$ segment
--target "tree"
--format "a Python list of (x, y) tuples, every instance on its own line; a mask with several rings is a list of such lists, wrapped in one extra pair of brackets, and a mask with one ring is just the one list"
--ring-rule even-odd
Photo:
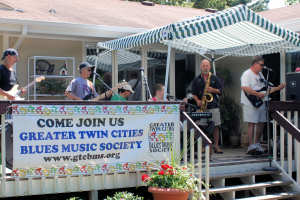
[(248, 6), (249, 8), (256, 12), (261, 12), (259, 11), (267, 10), (268, 8), (268, 4), (270, 0), (261, 0), (257, 1), (251, 5)]
[(300, 3), (300, 0), (286, 0), (286, 2), (288, 5), (292, 5), (298, 3)]
[[(207, 8), (211, 8), (219, 10), (222, 10), (226, 8), (235, 6), (241, 4), (246, 4), (252, 2), (252, 1), (252, 0), (195, 0), (194, 6), (192, 7), (196, 8), (200, 8), (204, 9)], [(269, 2), (269, 0), (257, 0), (259, 1), (254, 1), (253, 0), (254, 3), (249, 7), (253, 10), (257, 12), (259, 11), (266, 10)]]

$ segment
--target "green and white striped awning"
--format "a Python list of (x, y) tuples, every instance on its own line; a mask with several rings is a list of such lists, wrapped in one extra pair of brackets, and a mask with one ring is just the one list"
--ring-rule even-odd
[(126, 49), (156, 43), (163, 43), (177, 49), (189, 52), (203, 54), (231, 55), (238, 56), (248, 56), (268, 54), (279, 52), (283, 50), (287, 51), (300, 48), (300, 39), (299, 34), (283, 28), (275, 24), (249, 9), (245, 5), (241, 5), (229, 9), (205, 16), (194, 18), (155, 29), (142, 33), (118, 39), (105, 42), (99, 42), (98, 46), (113, 50)]

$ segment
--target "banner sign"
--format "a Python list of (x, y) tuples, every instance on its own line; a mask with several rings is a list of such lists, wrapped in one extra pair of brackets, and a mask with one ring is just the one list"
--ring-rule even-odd
[(179, 104), (128, 105), (37, 105), (15, 104), (12, 109), (13, 127), (13, 138), (14, 142), (13, 147), (13, 176), (45, 176), (64, 175), (87, 174), (91, 173), (98, 174), (127, 171), (133, 171), (144, 170), (154, 165), (167, 161), (171, 159), (171, 154), (179, 155)]

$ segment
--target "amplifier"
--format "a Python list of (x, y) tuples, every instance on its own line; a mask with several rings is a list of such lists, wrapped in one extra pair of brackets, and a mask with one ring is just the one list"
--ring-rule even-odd
[(286, 99), (289, 100), (300, 100), (300, 73), (298, 72), (291, 72), (286, 74)]

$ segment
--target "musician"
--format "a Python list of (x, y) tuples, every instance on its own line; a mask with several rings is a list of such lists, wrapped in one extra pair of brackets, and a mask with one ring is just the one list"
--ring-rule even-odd
[(204, 93), (206, 94), (210, 93), (212, 96), (213, 100), (207, 104), (207, 108), (203, 108), (206, 109), (201, 111), (211, 112), (212, 114), (212, 120), (214, 121), (215, 127), (213, 132), (214, 142), (214, 149), (215, 153), (219, 153), (219, 154), (223, 153), (219, 146), (219, 127), (221, 124), (219, 105), (219, 95), (221, 95), (222, 91), (222, 86), (220, 80), (214, 75), (210, 73), (211, 67), (210, 63), (207, 59), (203, 59), (200, 65), (201, 74), (193, 81), (192, 87), (192, 91), (193, 97), (196, 102), (198, 107), (201, 108), (204, 104)]
[[(15, 100), (15, 97), (9, 94), (8, 91), (12, 89), (17, 83), (16, 74), (13, 68), (14, 64), (18, 61), (18, 54), (17, 50), (11, 48), (4, 50), (2, 57), (3, 64), (0, 65), (0, 95), (7, 97), (8, 100)], [(6, 164), (8, 168), (12, 169), (13, 161), (13, 136), (12, 125), (13, 124), (9, 123), (5, 126), (6, 132), (6, 138), (5, 136), (6, 144)], [(26, 91), (26, 89), (22, 88), (21, 91), (23, 95)], [(10, 117), (9, 115), (6, 117)]]
[(118, 89), (118, 94), (113, 95), (111, 99), (111, 101), (127, 101), (128, 97), (135, 92), (133, 91), (131, 86), (128, 83), (124, 82), (127, 84), (119, 84), (121, 85)]
[(101, 100), (111, 96), (112, 95), (112, 91), (107, 91), (99, 96), (95, 89), (95, 88), (92, 82), (88, 79), (90, 76), (92, 72), (92, 66), (87, 62), (82, 62), (79, 66), (80, 76), (72, 80), (66, 89), (65, 94), (69, 99), (74, 100), (95, 100), (93, 99)]
[[(264, 124), (266, 121), (266, 115), (267, 113), (265, 103), (263, 103), (258, 107), (257, 102), (250, 101), (250, 96), (248, 95), (253, 95), (259, 97), (256, 99), (263, 99), (266, 93), (261, 91), (261, 92), (258, 91), (264, 87), (266, 82), (264, 77), (261, 72), (264, 66), (264, 59), (260, 56), (256, 56), (253, 60), (250, 68), (245, 71), (241, 77), (241, 100), (243, 111), (243, 120), (248, 123), (248, 131), (247, 129), (248, 134), (249, 144), (247, 152), (249, 154), (254, 154), (258, 155), (264, 153), (264, 149), (261, 147), (260, 143), (258, 143), (264, 128)], [(285, 84), (281, 84), (277, 87), (271, 87), (270, 93), (281, 90), (285, 87)], [(253, 142), (253, 136), (254, 126), (256, 126), (256, 137)]]
[[(14, 64), (18, 61), (18, 54), (17, 50), (11, 48), (4, 50), (2, 57), (3, 64), (0, 65), (0, 95), (7, 97), (8, 100), (15, 100), (15, 97), (9, 94), (8, 91), (12, 89), (17, 83), (16, 74), (13, 68)], [(23, 94), (27, 91), (23, 88), (21, 88), (22, 95)]]
[(154, 96), (149, 100), (152, 101), (163, 101), (164, 99), (164, 86), (161, 84), (155, 84), (153, 90), (153, 92)]

